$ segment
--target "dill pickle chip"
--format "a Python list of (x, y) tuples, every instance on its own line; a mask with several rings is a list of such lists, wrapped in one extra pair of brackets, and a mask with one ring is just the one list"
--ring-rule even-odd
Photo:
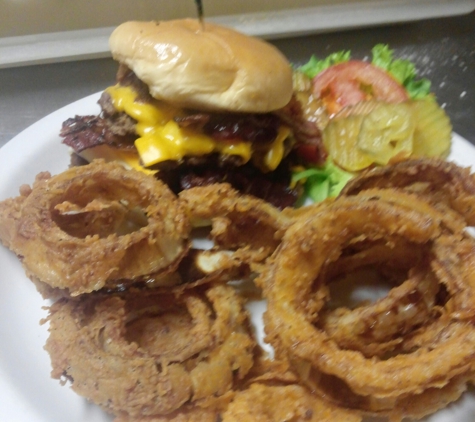
[(450, 151), (452, 135), (452, 127), (449, 119), (445, 112), (432, 97), (425, 99), (408, 101), (401, 103), (388, 103), (370, 100), (346, 107), (339, 112), (328, 124), (323, 133), (323, 141), (331, 159), (338, 165), (348, 171), (359, 171), (368, 167), (373, 164), (383, 165), (413, 157), (446, 157)]
[(429, 98), (413, 101), (412, 104), (416, 125), (414, 136), (414, 140), (413, 155), (417, 157), (447, 157), (450, 151), (452, 136), (452, 126), (449, 118), (443, 109), (437, 103), (433, 98)]
[(361, 115), (351, 115), (341, 119), (334, 119), (329, 122), (323, 133), (323, 141), (330, 158), (338, 165), (344, 169), (350, 171), (359, 171), (371, 165), (375, 161), (370, 157), (364, 153), (356, 146), (362, 123), (365, 117)]
[(385, 104), (378, 100), (369, 100), (367, 101), (362, 101), (355, 104), (344, 107), (341, 111), (334, 116), (333, 119), (342, 119), (347, 117), (351, 115), (362, 115), (366, 116), (382, 104)]
[(398, 103), (396, 104), (380, 102), (362, 121), (361, 128), (357, 141), (357, 147), (364, 153), (371, 157), (376, 164), (385, 165), (392, 161), (401, 160), (409, 157), (413, 150), (413, 137), (415, 129), (415, 121), (412, 107), (407, 103)]

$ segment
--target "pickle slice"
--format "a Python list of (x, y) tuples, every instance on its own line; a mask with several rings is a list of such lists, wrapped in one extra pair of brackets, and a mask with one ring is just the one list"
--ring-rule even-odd
[(413, 150), (413, 136), (415, 129), (415, 122), (413, 116), (413, 110), (408, 103), (398, 103), (396, 104), (380, 102), (363, 120), (357, 142), (357, 147), (372, 158), (374, 162), (380, 165), (385, 165), (392, 161), (396, 161), (408, 158), (411, 154)]
[(412, 104), (416, 125), (413, 142), (413, 156), (420, 157), (447, 157), (450, 151), (452, 136), (452, 126), (449, 118), (443, 109), (437, 103), (433, 98), (419, 100), (413, 101)]
[(359, 171), (371, 165), (375, 161), (356, 146), (363, 120), (366, 117), (362, 115), (351, 115), (341, 119), (334, 119), (329, 122), (323, 133), (323, 141), (330, 158), (338, 165), (344, 169), (350, 171)]
[(452, 127), (448, 116), (432, 97), (427, 99), (413, 100), (400, 103), (388, 103), (370, 100), (346, 107), (339, 112), (329, 123), (323, 133), (323, 141), (331, 159), (338, 165), (348, 171), (358, 171), (368, 167), (373, 164), (382, 165), (412, 157), (446, 157), (450, 151), (452, 135)]

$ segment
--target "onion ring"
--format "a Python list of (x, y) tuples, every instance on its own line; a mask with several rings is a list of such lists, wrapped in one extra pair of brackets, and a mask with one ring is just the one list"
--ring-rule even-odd
[(120, 280), (137, 280), (174, 269), (189, 247), (189, 235), (190, 227), (184, 209), (171, 191), (160, 181), (136, 171), (125, 169), (117, 163), (108, 163), (98, 160), (89, 165), (71, 168), (53, 177), (37, 180), (28, 196), (23, 200), (15, 226), (16, 230), (9, 243), (11, 249), (21, 257), (26, 272), (33, 279), (57, 289), (61, 289), (74, 296), (116, 284)]
[[(425, 275), (419, 274), (420, 284), (414, 279), (409, 279), (397, 288), (393, 289), (387, 297), (371, 305), (352, 310), (344, 308), (322, 313), (320, 326), (324, 328), (340, 346), (359, 351), (368, 356), (381, 356), (403, 342), (408, 345), (407, 339), (397, 333), (409, 332), (411, 328), (420, 325), (440, 310), (432, 308), (439, 284), (429, 268)], [(362, 197), (378, 197), (407, 207), (408, 198), (414, 205), (419, 200), (419, 210), (423, 210), (419, 199), (413, 195), (408, 197), (406, 192), (414, 191), (414, 180), (407, 176), (402, 186), (410, 187), (410, 190), (375, 189), (371, 186), (391, 186), (402, 181), (390, 182), (393, 177), (382, 177), (399, 173), (399, 167), (409, 172), (408, 166), (399, 164), (381, 169), (369, 171), (351, 182), (356, 188), (347, 187), (348, 193)], [(463, 190), (469, 202), (473, 182), (466, 171), (453, 165), (442, 164), (435, 160), (417, 160), (418, 171), (426, 165), (433, 172), (443, 173), (432, 180), (431, 190), (425, 183), (423, 196), (437, 206), (439, 212), (443, 210), (445, 227), (451, 232), (460, 232), (464, 230), (466, 223), (460, 214), (448, 207), (450, 201), (441, 206), (439, 197), (433, 193), (436, 182), (445, 184), (444, 173), (450, 169), (459, 193)], [(394, 261), (393, 248), (383, 248), (377, 246), (351, 256), (339, 259), (330, 272), (346, 273), (355, 269), (355, 263), (359, 266), (375, 262), (374, 258)], [(404, 247), (407, 251), (396, 250), (398, 256), (402, 251), (402, 256), (396, 259), (401, 262), (401, 258), (414, 263), (414, 256), (418, 253), (417, 249), (406, 243)], [(433, 214), (434, 210), (428, 209), (426, 204), (426, 213)], [(421, 191), (420, 184), (415, 190)], [(388, 341), (382, 342), (384, 336)]]
[[(24, 200), (30, 195), (32, 188), (28, 185), (22, 185), (19, 190), (20, 192), (19, 196), (12, 198), (8, 198), (0, 202), (0, 242), (9, 249), (13, 249), (12, 240), (15, 236), (17, 223), (20, 218)], [(51, 176), (49, 172), (42, 172), (36, 176), (34, 184), (38, 183), (44, 179), (49, 179)]]
[[(294, 363), (294, 367), (300, 371), (301, 379), (309, 381), (314, 394), (321, 396), (331, 403), (342, 408), (351, 409), (359, 409), (361, 415), (380, 418), (388, 418), (390, 422), (398, 422), (406, 418), (413, 420), (418, 420), (439, 410), (458, 400), (467, 389), (467, 384), (473, 381), (473, 374), (469, 373), (452, 378), (446, 386), (428, 388), (419, 394), (407, 395), (402, 395), (394, 398), (376, 399), (370, 396), (361, 396), (354, 393), (346, 384), (336, 377), (321, 373), (316, 374), (313, 370), (309, 370), (309, 365), (300, 361)], [(318, 379), (318, 383), (312, 383), (312, 379)]]
[(345, 186), (340, 195), (343, 196), (354, 195), (361, 191), (373, 188), (382, 189), (382, 188), (403, 189), (411, 191), (422, 197), (432, 204), (444, 204), (463, 216), (468, 225), (475, 225), (475, 176), (470, 173), (470, 169), (460, 167), (453, 163), (434, 158), (423, 158), (402, 161), (389, 166), (377, 167), (362, 172)]
[(261, 262), (270, 255), (278, 245), (285, 229), (289, 226), (290, 220), (276, 208), (262, 200), (251, 196), (241, 194), (229, 185), (224, 183), (188, 189), (180, 193), (179, 197), (187, 210), (194, 226), (212, 226), (210, 236), (219, 249), (235, 250), (241, 260), (252, 262)]
[[(268, 306), (265, 316), (267, 338), (279, 354), (286, 356), (298, 367), (308, 367), (307, 371), (335, 377), (362, 401), (366, 397), (370, 411), (389, 411), (397, 400), (419, 395), (431, 389), (441, 389), (457, 379), (469, 377), (475, 352), (475, 330), (471, 323), (475, 295), (473, 271), (475, 267), (475, 242), (462, 234), (448, 234), (442, 218), (437, 217), (438, 211), (427, 214), (425, 208), (416, 203), (411, 209), (410, 200), (391, 203), (379, 198), (341, 197), (313, 216), (307, 214), (288, 229), (279, 247), (259, 279), (268, 300)], [(432, 269), (451, 297), (445, 306), (451, 311), (441, 337), (434, 341), (434, 347), (423, 347), (416, 352), (398, 355), (384, 360), (366, 357), (359, 351), (342, 349), (324, 330), (315, 325), (328, 295), (327, 285), (318, 284), (318, 276), (324, 265), (337, 260), (344, 246), (355, 239), (382, 239), (397, 236), (420, 245), (433, 245), (429, 251), (434, 254)]]
[(134, 289), (153, 290), (169, 294), (181, 294), (183, 291), (207, 284), (227, 283), (227, 282), (245, 279), (249, 276), (250, 272), (249, 266), (237, 256), (230, 251), (214, 250), (215, 249), (207, 250), (190, 248), (187, 253), (179, 262), (176, 269), (172, 272), (168, 272), (152, 276), (142, 281), (124, 280), (124, 283), (118, 283), (102, 290), (105, 293), (116, 293), (126, 291), (132, 282)]
[(202, 408), (198, 406), (191, 406), (185, 405), (178, 410), (164, 416), (140, 417), (141, 418), (131, 417), (127, 415), (122, 415), (115, 418), (112, 422), (218, 422), (218, 412), (214, 409)]
[(50, 335), (45, 346), (51, 357), (53, 378), (70, 381), (73, 390), (116, 415), (135, 420), (169, 414), (186, 404), (198, 405), (208, 399), (224, 395), (232, 389), (234, 383), (245, 376), (253, 364), (253, 353), (254, 343), (248, 331), (248, 317), (242, 306), (242, 302), (231, 287), (218, 285), (203, 291), (188, 291), (177, 297), (156, 292), (130, 291), (123, 295), (88, 294), (76, 299), (61, 299), (51, 306), (48, 318)]
[[(411, 269), (406, 264), (420, 262), (423, 254), (427, 252), (419, 245), (387, 238), (385, 240), (351, 255), (342, 257), (327, 268), (322, 268), (319, 278), (321, 283), (329, 283), (336, 274), (351, 274), (356, 268), (377, 264), (391, 267), (386, 270), (395, 273), (408, 270), (412, 275), (399, 286), (392, 289), (386, 297), (368, 306), (361, 306), (353, 310), (343, 307), (333, 310), (323, 310), (320, 314), (319, 327), (323, 328), (340, 347), (359, 351), (368, 357), (373, 356), (383, 357), (405, 341), (404, 334), (433, 319), (439, 312), (434, 306), (440, 287), (437, 279), (425, 262)], [(382, 199), (389, 203), (396, 204), (407, 209), (416, 208), (420, 212), (442, 222), (443, 228), (450, 233), (462, 232), (466, 224), (459, 214), (441, 213), (414, 195), (389, 189), (369, 189), (358, 194), (358, 198), (362, 200)], [(352, 248), (358, 245), (350, 244)]]
[(255, 421), (264, 422), (287, 421), (304, 422), (361, 422), (361, 416), (341, 409), (312, 395), (305, 387), (298, 385), (269, 385), (254, 383), (248, 389), (238, 392), (222, 416), (222, 422), (229, 422)]

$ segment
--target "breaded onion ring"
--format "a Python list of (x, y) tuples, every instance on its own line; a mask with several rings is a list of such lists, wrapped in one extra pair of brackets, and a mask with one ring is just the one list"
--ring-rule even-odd
[[(225, 283), (244, 279), (249, 276), (250, 272), (249, 266), (237, 256), (231, 252), (214, 249), (207, 250), (190, 248), (187, 253), (180, 261), (174, 271), (160, 274), (148, 278), (141, 282), (133, 282), (134, 289), (155, 290), (165, 293), (179, 294), (185, 290), (190, 289), (206, 284)], [(103, 292), (112, 293), (123, 292), (132, 282), (123, 279), (124, 283), (120, 283), (103, 290)]]
[(113, 285), (119, 280), (139, 280), (174, 268), (189, 248), (189, 222), (182, 206), (172, 192), (162, 183), (151, 176), (132, 170), (126, 170), (119, 164), (96, 161), (89, 165), (71, 168), (53, 177), (43, 177), (36, 181), (30, 193), (21, 201), (20, 210), (16, 213), (14, 233), (7, 236), (9, 247), (21, 257), (25, 270), (30, 277), (53, 288), (66, 290), (72, 297)]
[[(19, 190), (20, 191), (20, 195), (16, 197), (6, 199), (0, 202), (0, 242), (8, 248), (12, 249), (12, 239), (14, 238), (17, 228), (17, 224), (21, 215), (21, 211), (24, 201), (30, 195), (32, 188), (28, 185), (22, 185)], [(40, 182), (43, 179), (47, 179), (51, 177), (50, 172), (41, 172), (36, 177), (35, 184)]]
[[(265, 316), (267, 339), (275, 348), (278, 356), (288, 357), (298, 370), (305, 382), (328, 397), (324, 386), (333, 378), (341, 391), (339, 404), (375, 414), (390, 415), (395, 418), (417, 416), (435, 409), (402, 410), (402, 401), (424, 395), (437, 397), (442, 402), (459, 396), (465, 387), (467, 380), (473, 379), (472, 364), (475, 353), (475, 329), (473, 323), (475, 296), (475, 241), (461, 233), (451, 234), (437, 209), (430, 212), (416, 200), (411, 206), (410, 196), (404, 202), (400, 193), (396, 202), (389, 202), (381, 195), (342, 197), (314, 215), (305, 214), (288, 229), (281, 244), (258, 281), (263, 288), (269, 303)], [(443, 323), (440, 331), (436, 330), (429, 340), (419, 339), (419, 348), (382, 359), (372, 356), (368, 357), (358, 350), (349, 350), (339, 346), (323, 328), (318, 326), (320, 314), (328, 297), (328, 288), (318, 276), (326, 264), (337, 261), (346, 245), (356, 241), (393, 239), (398, 237), (427, 248), (432, 270), (448, 295), (441, 316), (429, 325)]]
[(114, 419), (113, 422), (219, 422), (218, 413), (216, 409), (203, 408), (196, 406), (188, 406), (186, 405), (181, 408), (169, 414), (163, 416), (141, 417), (139, 418), (126, 416), (122, 415)]
[(187, 210), (194, 226), (212, 226), (210, 236), (219, 249), (235, 250), (241, 259), (247, 261), (262, 261), (273, 252), (279, 243), (283, 233), (290, 223), (290, 219), (269, 203), (249, 195), (242, 195), (228, 184), (226, 183), (188, 189), (180, 193), (179, 197)]
[(289, 361), (285, 359), (271, 358), (260, 348), (256, 354), (253, 366), (234, 394), (231, 401), (221, 415), (221, 420), (232, 421), (236, 420), (267, 421), (271, 422), (285, 420), (300, 421), (302, 417), (307, 420), (327, 421), (342, 420), (361, 421), (360, 417), (354, 413), (350, 414), (342, 408), (338, 409), (334, 404), (311, 393), (306, 387), (301, 385), (298, 375), (292, 367)]
[(337, 407), (311, 394), (305, 387), (298, 385), (269, 385), (254, 383), (248, 389), (238, 392), (226, 411), (222, 414), (222, 422), (241, 422), (245, 421), (268, 422), (284, 421), (301, 422), (361, 422), (361, 416)]
[[(363, 396), (355, 394), (346, 384), (335, 376), (318, 373), (319, 382), (311, 387), (314, 394), (320, 395), (330, 402), (339, 407), (353, 410), (358, 408), (361, 415), (380, 418), (386, 418), (391, 422), (398, 422), (404, 420), (419, 420), (444, 408), (459, 399), (466, 390), (468, 383), (473, 382), (473, 372), (454, 377), (444, 387), (429, 387), (419, 394), (402, 395), (394, 398), (376, 399), (370, 396)], [(309, 365), (303, 362), (294, 362), (295, 368), (299, 369), (303, 379), (309, 379)], [(422, 372), (423, 368), (413, 368)], [(311, 369), (310, 374), (315, 375)]]
[[(406, 340), (403, 335), (433, 319), (440, 312), (434, 306), (440, 287), (437, 278), (423, 258), (428, 252), (424, 247), (404, 240), (387, 237), (381, 241), (349, 243), (347, 249), (353, 249), (357, 252), (349, 255), (342, 251), (343, 256), (335, 262), (328, 265), (319, 272), (319, 283), (330, 283), (337, 274), (344, 274), (348, 277), (356, 269), (375, 265), (394, 276), (405, 272), (409, 278), (391, 290), (387, 296), (370, 305), (349, 309), (343, 306), (333, 310), (322, 310), (319, 315), (319, 327), (323, 328), (340, 347), (359, 351), (368, 357), (374, 356), (383, 357), (395, 349)], [(449, 233), (463, 232), (466, 224), (458, 213), (442, 213), (414, 195), (391, 189), (370, 189), (357, 194), (360, 200), (380, 200), (403, 207), (409, 210), (414, 208), (442, 223), (442, 228)]]
[(468, 225), (475, 225), (475, 176), (470, 173), (470, 169), (459, 167), (454, 163), (435, 158), (421, 158), (398, 162), (388, 166), (376, 167), (363, 172), (348, 182), (340, 195), (343, 196), (354, 195), (362, 191), (373, 188), (381, 189), (386, 188), (411, 191), (424, 198), (432, 204), (444, 204), (463, 216)]
[(242, 302), (231, 287), (218, 285), (201, 292), (188, 290), (179, 297), (155, 292), (132, 291), (122, 295), (88, 294), (76, 299), (61, 299), (51, 306), (48, 319), (50, 335), (45, 346), (50, 355), (52, 364), (52, 377), (71, 382), (72, 389), (123, 420), (138, 420), (163, 416), (172, 413), (187, 404), (198, 405), (211, 398), (224, 395), (231, 390), (235, 381), (244, 377), (253, 364), (253, 353), (254, 343), (248, 331), (248, 317), (242, 306)]

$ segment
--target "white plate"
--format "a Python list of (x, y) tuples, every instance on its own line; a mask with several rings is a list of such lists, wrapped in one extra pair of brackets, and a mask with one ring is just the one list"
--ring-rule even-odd
[[(97, 407), (88, 403), (66, 386), (60, 386), (58, 381), (50, 379), (50, 364), (49, 357), (43, 349), (47, 336), (46, 326), (40, 326), (39, 322), (47, 313), (41, 308), (47, 304), (40, 296), (33, 285), (25, 276), (22, 268), (16, 256), (0, 245), (0, 420), (7, 422), (104, 422), (113, 420)], [(58, 133), (63, 121), (75, 115), (96, 114), (99, 110), (97, 103), (100, 94), (94, 94), (69, 105), (55, 112), (36, 123), (21, 133), (0, 149), (0, 200), (17, 195), (20, 184), (31, 184), (37, 173), (47, 170), (54, 174), (66, 169), (69, 162), (68, 147), (62, 145)], [(427, 419), (431, 422), (473, 422), (475, 418), (475, 392), (470, 392), (465, 394), (461, 401)], [(454, 134), (453, 148), (450, 159), (465, 167), (475, 165), (475, 147), (459, 136)], [(263, 308), (258, 306), (252, 308), (256, 323), (260, 323), (259, 315)]]

